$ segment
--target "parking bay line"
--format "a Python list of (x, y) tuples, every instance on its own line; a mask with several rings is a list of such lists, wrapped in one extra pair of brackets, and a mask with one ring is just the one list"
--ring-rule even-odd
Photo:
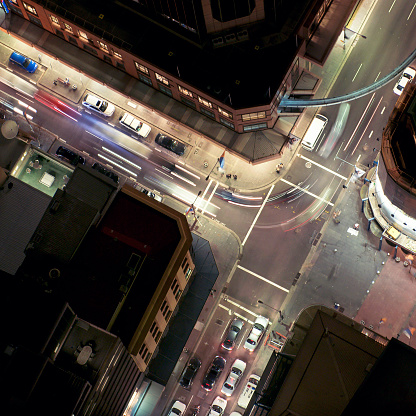
[(289, 290), (267, 279), (239, 265), (236, 267), (256, 277), (261, 280), (265, 281), (265, 282), (270, 284), (270, 285), (274, 286), (279, 289), (287, 293), (289, 292)]

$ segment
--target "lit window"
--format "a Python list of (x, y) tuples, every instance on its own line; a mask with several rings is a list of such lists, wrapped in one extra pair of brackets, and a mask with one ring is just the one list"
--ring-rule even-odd
[(199, 102), (204, 105), (210, 108), (212, 108), (212, 103), (200, 97), (198, 97)]
[(161, 82), (166, 85), (169, 86), (169, 80), (163, 76), (157, 73), (155, 73), (156, 79), (160, 82)]
[(73, 30), (71, 26), (66, 23), (64, 23), (65, 30), (69, 31), (69, 32), (73, 33)]
[(243, 114), (242, 116), (242, 120), (245, 121), (255, 120), (265, 118), (266, 116), (265, 111), (261, 111), (263, 112), (251, 113)]
[(51, 21), (55, 24), (59, 25), (59, 21), (58, 18), (52, 15), (50, 15)]
[(117, 58), (121, 60), (123, 59), (121, 54), (113, 50), (113, 55)]
[(193, 96), (192, 92), (180, 86), (178, 86), (180, 93), (182, 93), (182, 94), (190, 97), (194, 97)]
[(188, 280), (191, 275), (192, 275), (193, 269), (189, 268), (188, 269), (185, 275), (185, 279)]
[(83, 40), (88, 40), (88, 35), (84, 32), (80, 30), (78, 30), (78, 31), (80, 38), (85, 39)]
[(36, 9), (32, 6), (24, 2), (22, 2), (24, 8), (29, 12), (35, 15), (37, 15)]
[(149, 69), (142, 65), (137, 62), (135, 62), (136, 69), (141, 72), (146, 74), (149, 75)]
[(109, 52), (108, 48), (106, 44), (100, 41), (97, 41), (100, 49), (103, 50), (103, 51), (108, 53)]
[(18, 5), (17, 0), (10, 0), (10, 2), (16, 5)]
[(220, 114), (231, 119), (233, 118), (232, 114), (222, 109), (223, 108), (218, 107), (218, 110)]

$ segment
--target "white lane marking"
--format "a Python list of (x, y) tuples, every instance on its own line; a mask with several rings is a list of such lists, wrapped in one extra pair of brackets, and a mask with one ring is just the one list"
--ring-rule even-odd
[(364, 130), (353, 151), (352, 152), (351, 154), (352, 156), (359, 145), (366, 131), (374, 116), (375, 115), (378, 108), (382, 101), (383, 97), (381, 97), (378, 104), (377, 105), (373, 113)]
[(373, 134), (373, 130), (372, 130), (369, 135), (369, 138), (371, 138)]
[(408, 21), (411, 16), (416, 5), (416, 2), (413, 6), (411, 11), (407, 19)]
[(388, 12), (390, 13), (396, 1), (397, 0), (394, 0)]
[(85, 130), (85, 132), (93, 136), (102, 141), (104, 140), (100, 137), (92, 133), (87, 130)]
[(318, 163), (317, 163), (314, 161), (305, 157), (305, 156), (298, 154), (297, 155), (297, 156), (323, 169), (334, 175), (339, 177), (344, 180), (347, 180), (348, 178)]
[(344, 146), (344, 151), (346, 150), (354, 136), (359, 127), (369, 108), (373, 101), (375, 96), (375, 94), (374, 92), (370, 99), (365, 110), (364, 111), (352, 134), (345, 147)]
[(244, 246), (248, 238), (251, 233), (253, 228), (259, 217), (269, 197), (271, 193), (274, 188), (274, 185), (272, 185), (268, 193), (266, 198), (264, 200), (249, 229), (242, 243), (242, 246)]
[(141, 170), (142, 168), (138, 165), (121, 156), (115, 152), (114, 152), (109, 149), (105, 147), (102, 147), (103, 150), (115, 156), (123, 161), (124, 161), (129, 164)]
[[(254, 322), (236, 312), (234, 312), (234, 315), (239, 318), (249, 323), (249, 324), (253, 324)], [(255, 314), (251, 311), (243, 307), (242, 306), (232, 302), (227, 299), (224, 301), (227, 301), (234, 304), (235, 305), (240, 308), (257, 317), (258, 315)], [(218, 306), (223, 309), (229, 312), (231, 309), (225, 306), (220, 303)]]
[(381, 73), (381, 71), (380, 71), (374, 81), (375, 82), (376, 82)]
[(99, 154), (97, 156), (113, 164), (113, 165), (118, 167), (118, 168), (123, 170), (127, 172), (135, 177), (137, 177), (137, 174), (131, 171), (117, 163), (103, 155)]
[(361, 157), (361, 153), (357, 158), (356, 162), (357, 164), (360, 159)]
[(183, 167), (178, 165), (179, 164), (175, 164), (175, 167), (181, 170), (198, 179), (200, 179), (200, 176), (197, 175), (184, 168)]
[(362, 66), (362, 63), (361, 63), (357, 71), (352, 80), (353, 83), (355, 79), (358, 74), (358, 73)]
[(206, 209), (207, 209), (208, 204), (210, 204), (211, 200), (214, 195), (217, 188), (218, 188), (219, 184), (217, 181), (216, 184), (207, 201), (204, 207), (201, 212), (203, 214), (204, 214)]
[(380, 114), (383, 114), (385, 110), (386, 107), (384, 106)]
[(185, 178), (178, 174), (174, 172), (171, 172), (171, 175), (176, 177), (181, 180), (193, 186), (196, 186), (196, 184), (190, 180)]
[(245, 268), (239, 265), (237, 267), (246, 272), (271, 285), (276, 287), (281, 290), (287, 293), (289, 292), (289, 290), (267, 279)]
[[(317, 195), (312, 193), (305, 189), (300, 187), (297, 185), (285, 180), (286, 179), (281, 179), (281, 181), (300, 190), (309, 195), (312, 196), (317, 199), (322, 201), (331, 206), (334, 206), (334, 204), (327, 200)], [(348, 178), (344, 178), (345, 181)], [(339, 176), (341, 176), (340, 174)]]
[(164, 174), (165, 175), (170, 179), (174, 179), (172, 177), (167, 174), (167, 173), (162, 171), (157, 168), (154, 169), (160, 173)]
[(136, 109), (137, 107), (137, 105), (129, 101), (128, 100), (127, 105), (128, 105), (133, 108)]

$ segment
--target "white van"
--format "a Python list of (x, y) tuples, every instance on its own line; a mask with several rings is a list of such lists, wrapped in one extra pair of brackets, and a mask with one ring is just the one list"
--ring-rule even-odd
[(301, 144), (303, 148), (309, 151), (313, 151), (314, 148), (324, 129), (328, 121), (328, 120), (324, 115), (317, 114), (314, 118), (307, 131), (303, 139)]
[(260, 377), (254, 374), (251, 374), (248, 381), (239, 397), (237, 402), (238, 406), (244, 409), (246, 409), (250, 401), (260, 379)]
[(139, 135), (144, 138), (146, 138), (149, 134), (151, 130), (151, 128), (147, 125), (142, 122), (138, 119), (134, 117), (130, 114), (126, 112), (121, 118), (120, 116), (119, 122), (124, 126), (134, 131)]

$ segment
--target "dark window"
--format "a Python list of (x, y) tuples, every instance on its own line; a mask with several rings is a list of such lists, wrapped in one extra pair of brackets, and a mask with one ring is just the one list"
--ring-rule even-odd
[(23, 16), (23, 15), (22, 11), (18, 8), (13, 6), (14, 5), (9, 5), (9, 6), (13, 12), (21, 16)]
[(139, 80), (147, 84), (148, 85), (153, 86), (152, 81), (150, 78), (139, 73), (138, 76), (139, 74)]
[(31, 22), (41, 27), (43, 27), (41, 21), (41, 20), (30, 14), (28, 14), (28, 17)]
[(112, 61), (110, 57), (106, 55), (103, 55), (103, 57), (104, 61), (105, 61), (112, 64)]
[(245, 126), (244, 125), (243, 130), (244, 132), (257, 130), (262, 129), (268, 128), (267, 127), (267, 123), (259, 123), (261, 124), (257, 124)]
[(171, 97), (173, 96), (172, 91), (168, 88), (160, 84), (158, 84), (159, 90), (167, 95)]
[(220, 117), (220, 122), (224, 125), (234, 130), (235, 128), (234, 124), (225, 119), (224, 119)]
[(215, 114), (212, 112), (202, 107), (200, 107), (200, 109), (201, 113), (213, 119), (215, 119)]
[(252, 13), (255, 7), (255, 0), (210, 0), (212, 14), (215, 19), (221, 22), (226, 22), (234, 20), (240, 18), (248, 16)]
[(63, 39), (65, 39), (65, 37), (63, 33), (64, 32), (58, 29), (55, 29), (55, 33), (60, 37)]
[(68, 36), (68, 38), (69, 42), (73, 44), (78, 46), (77, 40), (72, 36)]
[(93, 48), (89, 47), (89, 46), (84, 44), (83, 47), (86, 51), (91, 53), (97, 56), (98, 56), (98, 55), (97, 51)]
[(191, 100), (181, 96), (181, 102), (190, 107), (194, 109), (196, 109), (196, 104), (195, 102)]
[(117, 67), (123, 70), (125, 70), (125, 68), (124, 64), (118, 61), (117, 60), (116, 65)]

